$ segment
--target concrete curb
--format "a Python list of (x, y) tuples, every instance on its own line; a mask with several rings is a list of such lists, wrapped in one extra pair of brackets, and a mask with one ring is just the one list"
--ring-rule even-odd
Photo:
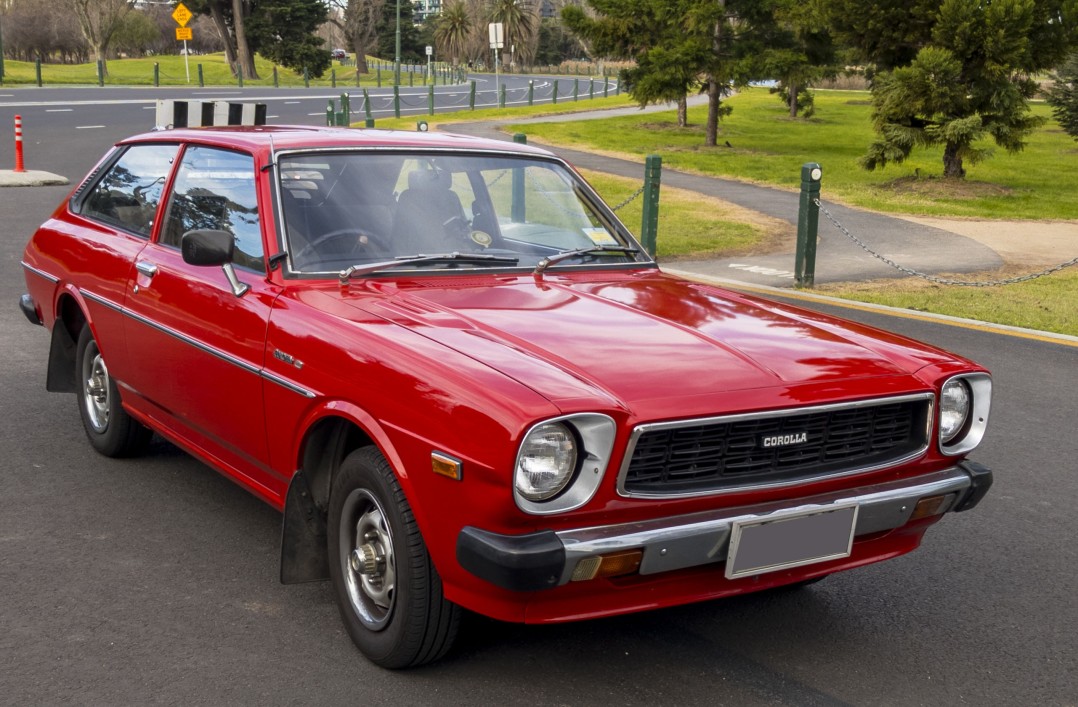
[(67, 185), (71, 182), (66, 178), (49, 172), (35, 170), (27, 170), (23, 172), (16, 172), (12, 170), (0, 170), (0, 187), (23, 187)]

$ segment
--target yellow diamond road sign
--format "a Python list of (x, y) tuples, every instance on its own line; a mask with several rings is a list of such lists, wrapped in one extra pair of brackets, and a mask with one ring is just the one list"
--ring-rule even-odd
[(171, 16), (181, 27), (185, 27), (192, 17), (193, 15), (189, 9), (181, 2), (177, 4), (177, 5)]

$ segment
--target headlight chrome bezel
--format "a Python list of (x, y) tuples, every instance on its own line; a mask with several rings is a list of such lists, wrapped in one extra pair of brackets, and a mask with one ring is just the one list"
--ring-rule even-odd
[[(992, 384), (991, 376), (986, 373), (972, 373), (953, 376), (947, 379), (940, 388), (939, 403), (936, 417), (939, 421), (937, 438), (941, 453), (948, 456), (957, 456), (965, 454), (976, 448), (983, 439), (987, 426), (991, 404)], [(954, 384), (964, 385), (969, 397), (968, 411), (964, 421), (952, 435), (945, 437), (942, 425), (942, 409), (944, 397), (943, 392), (947, 387)]]
[[(574, 510), (586, 504), (594, 495), (609, 465), (616, 434), (616, 422), (607, 415), (595, 413), (578, 413), (541, 421), (531, 426), (521, 440), (514, 463), (512, 483), (515, 503), (524, 512), (535, 515), (546, 515)], [(563, 425), (577, 443), (575, 468), (570, 473), (563, 487), (544, 499), (532, 499), (524, 495), (518, 485), (523, 452), (529, 437), (551, 424)]]

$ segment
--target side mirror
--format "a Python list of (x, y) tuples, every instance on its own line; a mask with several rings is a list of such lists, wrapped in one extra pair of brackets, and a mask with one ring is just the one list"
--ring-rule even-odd
[(184, 233), (181, 239), (181, 251), (184, 262), (196, 266), (221, 266), (235, 297), (241, 297), (250, 289), (248, 285), (239, 281), (232, 264), (235, 240), (233, 235), (227, 231), (207, 229), (208, 230), (194, 230)]
[(181, 251), (184, 262), (198, 266), (213, 266), (224, 265), (233, 261), (234, 236), (230, 233), (222, 230), (193, 230), (184, 233), (181, 239)]

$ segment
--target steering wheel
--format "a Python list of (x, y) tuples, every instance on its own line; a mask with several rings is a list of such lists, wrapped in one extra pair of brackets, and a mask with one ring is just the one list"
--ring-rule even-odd
[[(326, 256), (345, 255), (352, 253), (358, 248), (373, 249), (384, 253), (388, 252), (387, 245), (381, 236), (355, 228), (341, 228), (321, 234), (315, 238), (293, 255), (295, 261), (301, 261), (309, 256), (319, 254)], [(326, 247), (327, 243), (340, 241), (343, 248), (334, 248)]]

